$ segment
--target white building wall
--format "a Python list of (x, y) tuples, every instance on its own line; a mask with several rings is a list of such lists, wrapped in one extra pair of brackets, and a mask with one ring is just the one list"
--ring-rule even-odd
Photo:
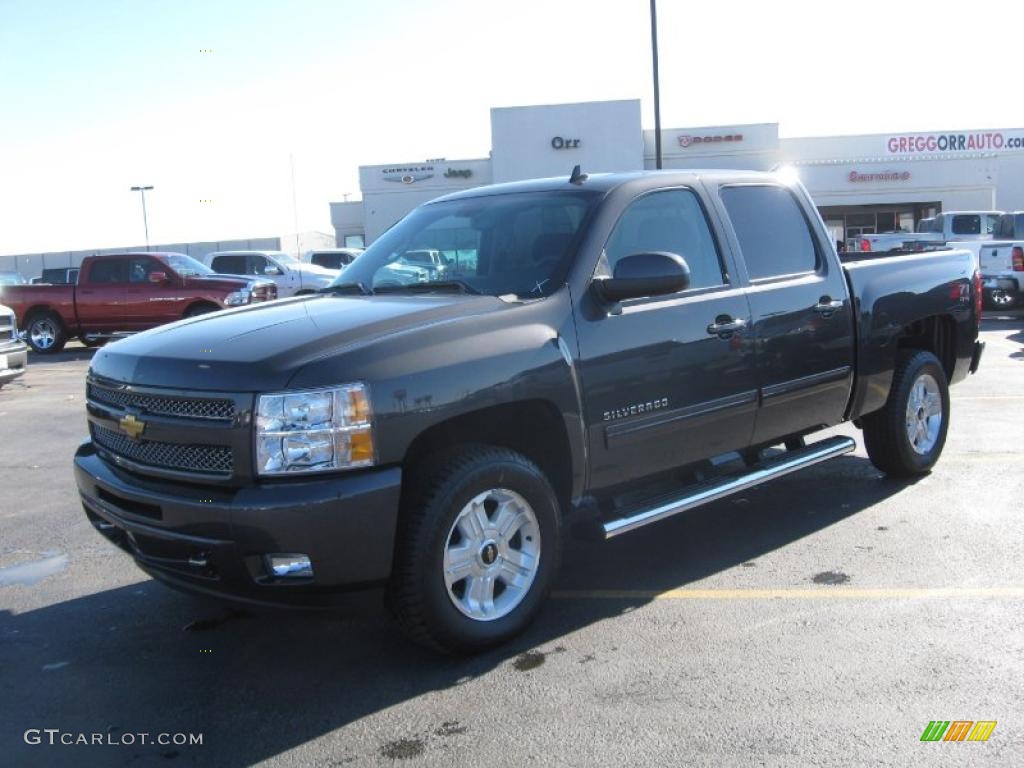
[[(663, 169), (714, 168), (719, 169), (770, 170), (780, 163), (780, 155), (777, 123), (670, 129), (662, 129), (661, 134)], [(656, 169), (655, 131), (646, 129), (643, 133), (644, 145), (644, 168)]]
[(569, 176), (574, 166), (579, 164), (585, 173), (633, 171), (644, 168), (640, 99), (553, 105), (495, 108), (491, 110), (493, 180), (497, 183), (535, 178)]
[[(492, 179), (490, 159), (449, 160), (442, 159), (420, 162), (367, 166), (360, 167), (360, 187), (362, 191), (361, 212), (363, 230), (347, 230), (347, 234), (364, 231), (366, 245), (370, 243), (415, 207), (447, 194), (491, 183)], [(347, 227), (358, 210), (353, 203), (338, 205), (338, 220)], [(342, 233), (335, 223), (340, 243)]]

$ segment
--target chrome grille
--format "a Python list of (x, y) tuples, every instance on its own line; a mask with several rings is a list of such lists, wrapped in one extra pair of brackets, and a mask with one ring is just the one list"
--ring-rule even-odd
[(210, 474), (229, 475), (233, 472), (233, 456), (230, 446), (191, 445), (142, 440), (133, 440), (117, 432), (92, 424), (92, 435), (94, 442), (116, 455), (137, 463), (153, 467)]
[(147, 394), (108, 388), (89, 383), (87, 387), (87, 397), (91, 400), (122, 408), (131, 408), (147, 414), (170, 416), (195, 419), (220, 420), (229, 420), (235, 417), (235, 405), (232, 400), (219, 398), (186, 398)]

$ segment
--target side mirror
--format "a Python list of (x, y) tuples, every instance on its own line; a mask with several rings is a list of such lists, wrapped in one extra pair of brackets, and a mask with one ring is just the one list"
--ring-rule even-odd
[(264, 268), (264, 274), (270, 276), (276, 276), (282, 274), (281, 270), (277, 266), (269, 265)]
[(148, 278), (149, 282), (153, 284), (162, 284), (167, 282), (168, 278), (167, 273), (162, 271), (155, 271), (149, 273)]
[(594, 280), (594, 286), (599, 296), (606, 302), (614, 304), (627, 299), (665, 295), (683, 290), (690, 285), (690, 271), (684, 259), (676, 254), (665, 252), (635, 253), (620, 259), (615, 267), (613, 277)]

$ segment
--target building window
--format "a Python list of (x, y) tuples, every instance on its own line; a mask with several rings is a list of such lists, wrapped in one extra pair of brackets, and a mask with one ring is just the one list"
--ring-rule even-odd
[(365, 239), (363, 234), (350, 234), (344, 236), (344, 247), (349, 248), (361, 248), (365, 247)]

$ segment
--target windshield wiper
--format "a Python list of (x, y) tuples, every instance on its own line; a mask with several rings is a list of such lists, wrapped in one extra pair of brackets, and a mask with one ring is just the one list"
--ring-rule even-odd
[(327, 286), (318, 290), (319, 293), (337, 294), (355, 294), (367, 296), (374, 294), (374, 290), (363, 282), (358, 281), (356, 282), (348, 282)]
[(480, 291), (462, 280), (444, 280), (446, 281), (422, 282), (394, 285), (379, 286), (376, 290), (377, 293), (388, 293), (406, 291), (426, 292), (431, 290), (454, 291), (465, 294), (480, 295)]

